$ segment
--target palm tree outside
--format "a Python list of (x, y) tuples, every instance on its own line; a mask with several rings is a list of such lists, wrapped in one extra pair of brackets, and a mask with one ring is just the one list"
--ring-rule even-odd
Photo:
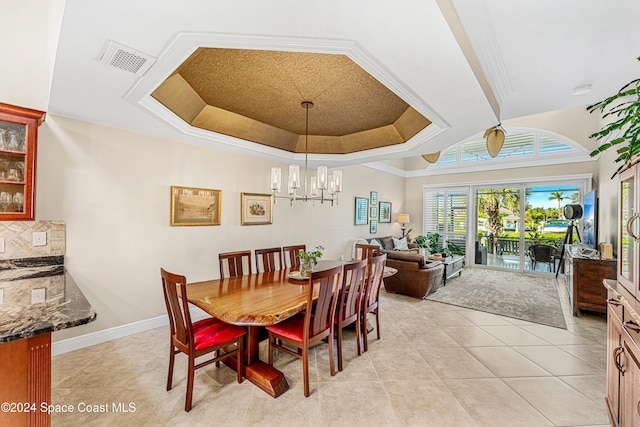
[(561, 210), (561, 204), (562, 200), (569, 199), (571, 199), (571, 196), (567, 196), (561, 191), (553, 191), (547, 199), (551, 201), (556, 200), (558, 204), (558, 217), (564, 216)]

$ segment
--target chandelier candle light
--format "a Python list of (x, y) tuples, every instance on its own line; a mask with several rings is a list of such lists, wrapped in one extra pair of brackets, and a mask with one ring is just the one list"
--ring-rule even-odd
[(281, 167), (271, 167), (271, 189), (273, 194), (274, 205), (278, 199), (288, 199), (291, 205), (297, 200), (307, 201), (319, 200), (322, 204), (325, 201), (338, 204), (338, 195), (342, 190), (342, 171), (336, 170), (329, 174), (326, 166), (318, 166), (316, 172), (317, 176), (311, 176), (308, 182), (307, 181), (308, 150), (309, 120), (309, 109), (313, 107), (313, 102), (305, 101), (301, 105), (306, 111), (305, 144), (304, 185), (304, 195), (296, 194), (301, 187), (300, 165), (289, 165), (289, 171), (287, 191), (288, 196), (277, 196), (281, 189), (282, 179)]

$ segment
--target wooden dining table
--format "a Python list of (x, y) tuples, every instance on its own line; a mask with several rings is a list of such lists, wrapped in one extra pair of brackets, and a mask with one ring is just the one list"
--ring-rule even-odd
[[(287, 390), (289, 386), (283, 373), (267, 363), (259, 359), (260, 332), (263, 327), (280, 322), (303, 310), (307, 300), (308, 280), (296, 280), (289, 277), (295, 272), (294, 268), (275, 271), (192, 283), (187, 284), (187, 295), (188, 301), (216, 318), (229, 323), (246, 327), (247, 332), (244, 355), (245, 375), (247, 379), (273, 397), (277, 397)], [(313, 270), (322, 270), (332, 268), (343, 262), (322, 260)], [(224, 362), (235, 369), (235, 359), (230, 357)]]

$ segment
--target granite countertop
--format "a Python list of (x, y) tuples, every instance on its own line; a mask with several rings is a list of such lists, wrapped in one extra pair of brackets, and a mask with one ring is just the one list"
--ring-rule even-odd
[[(63, 264), (48, 264), (46, 261), (42, 263), (32, 262), (23, 265), (0, 263), (0, 287), (3, 293), (3, 302), (0, 306), (0, 343), (34, 336), (88, 323), (96, 319), (96, 313), (87, 300), (71, 276), (64, 268)], [(45, 302), (31, 304), (31, 290), (45, 288)]]

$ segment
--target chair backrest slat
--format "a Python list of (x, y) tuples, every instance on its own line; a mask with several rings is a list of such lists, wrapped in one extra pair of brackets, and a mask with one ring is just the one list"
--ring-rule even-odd
[(376, 255), (380, 252), (380, 247), (376, 245), (361, 244), (355, 244), (355, 259), (357, 260), (368, 259)]
[(282, 247), (286, 267), (290, 268), (293, 267), (300, 267), (300, 260), (299, 253), (302, 249), (302, 251), (306, 251), (306, 245), (293, 245), (289, 246)]
[(371, 307), (377, 304), (382, 283), (382, 278), (387, 257), (385, 253), (371, 258), (369, 263), (368, 282), (368, 288), (366, 294), (366, 306)]
[(188, 305), (186, 289), (186, 277), (171, 273), (161, 268), (161, 273), (164, 297), (170, 324), (171, 334), (176, 336), (177, 340), (186, 347), (192, 345), (192, 338), (193, 334), (191, 320)]
[[(218, 254), (220, 271), (220, 278), (226, 278), (225, 270), (228, 271), (228, 277), (244, 276), (245, 267), (247, 270), (249, 275), (252, 274), (251, 253), (249, 250), (239, 251), (222, 253)], [(224, 268), (226, 263), (226, 269)]]
[(283, 265), (282, 250), (279, 246), (275, 248), (255, 249), (256, 266), (256, 270), (258, 273), (265, 272), (269, 272), (283, 269)]
[[(310, 331), (310, 338), (326, 330), (331, 326), (335, 315), (339, 291), (342, 283), (343, 266), (340, 265), (331, 269), (316, 272), (312, 272), (309, 282), (309, 290), (307, 302), (307, 314), (305, 317), (305, 329)], [(314, 297), (315, 289), (318, 289), (317, 296), (314, 302)], [(313, 317), (313, 324), (309, 323)]]
[(340, 295), (338, 312), (340, 320), (345, 320), (359, 313), (366, 288), (366, 277), (368, 265), (368, 260), (364, 259), (359, 261), (354, 262), (344, 265), (343, 280)]

